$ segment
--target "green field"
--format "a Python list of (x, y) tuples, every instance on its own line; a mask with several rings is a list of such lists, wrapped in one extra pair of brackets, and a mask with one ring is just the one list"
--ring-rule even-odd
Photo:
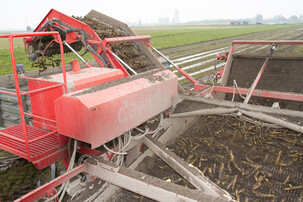
[[(11, 57), (10, 55), (8, 39), (6, 38), (0, 38), (0, 75), (3, 75), (12, 73), (11, 61)], [(30, 70), (37, 69), (32, 67), (32, 63), (28, 58), (25, 52), (24, 47), (23, 38), (15, 38), (14, 41), (14, 51), (16, 64), (24, 64), (26, 68), (26, 71)], [(72, 53), (67, 53), (69, 54), (65, 54), (65, 62), (66, 64), (73, 60), (79, 59)], [(93, 56), (89, 53), (88, 53), (83, 57), (87, 60), (93, 60)], [(56, 59), (60, 58), (60, 54), (54, 58), (55, 59)], [(81, 50), (80, 54), (84, 53)]]
[[(266, 31), (282, 29), (298, 25), (240, 25), (236, 26), (226, 25), (183, 25), (179, 26), (164, 26), (150, 27), (132, 28), (138, 35), (151, 35), (151, 42), (153, 46), (159, 49), (163, 49), (175, 47), (197, 43), (219, 39), (246, 34)], [(0, 38), (0, 75), (12, 73), (10, 56), (8, 43), (8, 39)], [(25, 53), (22, 38), (15, 38), (14, 41), (16, 63), (18, 64), (21, 63), (25, 65), (27, 70), (33, 69), (32, 64), (28, 59)], [(74, 54), (68, 53), (65, 58), (67, 63), (78, 58)], [(90, 54), (86, 54), (84, 58), (87, 60), (92, 60), (93, 58)]]
[(197, 43), (219, 39), (247, 34), (260, 32), (280, 29), (292, 27), (297, 25), (288, 24), (290, 25), (240, 25), (236, 26), (226, 25), (215, 25), (211, 26), (207, 25), (190, 25), (178, 27), (179, 26), (155, 27), (150, 27), (134, 28), (134, 31), (139, 35), (151, 35), (151, 44), (155, 47), (159, 49), (164, 49), (181, 46)]

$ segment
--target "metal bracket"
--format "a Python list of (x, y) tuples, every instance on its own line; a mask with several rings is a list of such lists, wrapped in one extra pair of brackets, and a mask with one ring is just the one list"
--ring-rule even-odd
[(148, 175), (125, 167), (120, 167), (113, 163), (105, 161), (101, 158), (96, 158), (92, 160), (98, 161), (96, 163), (88, 163), (86, 171), (88, 174), (93, 175), (103, 180), (115, 185), (152, 199), (159, 201), (229, 201), (225, 198), (217, 197), (195, 190), (179, 185), (167, 182), (161, 179), (154, 177)]

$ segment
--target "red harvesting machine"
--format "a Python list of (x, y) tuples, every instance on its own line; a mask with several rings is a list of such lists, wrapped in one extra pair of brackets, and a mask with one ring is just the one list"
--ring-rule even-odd
[[(86, 173), (104, 180), (108, 182), (156, 200), (165, 201), (173, 200), (198, 201), (233, 201), (231, 195), (211, 181), (198, 171), (168, 150), (156, 139), (160, 130), (164, 130), (171, 134), (179, 134), (194, 120), (187, 112), (179, 114), (171, 114), (180, 100), (190, 100), (214, 104), (217, 98), (222, 100), (226, 93), (247, 94), (245, 104), (234, 106), (232, 110), (246, 106), (251, 96), (257, 96), (298, 101), (303, 101), (303, 96), (298, 93), (290, 93), (266, 90), (255, 90), (265, 67), (265, 62), (250, 89), (240, 88), (235, 92), (234, 88), (227, 86), (236, 44), (263, 44), (272, 45), (295, 44), (303, 44), (303, 41), (271, 41), (265, 42), (237, 41), (233, 43), (222, 78), (223, 86), (212, 86), (200, 84), (179, 67), (176, 66), (149, 43), (150, 36), (136, 36), (125, 24), (92, 10), (87, 16), (101, 21), (123, 31), (127, 36), (101, 39), (92, 28), (80, 21), (52, 9), (40, 23), (33, 33), (21, 33), (4, 35), (0, 36), (9, 40), (16, 92), (0, 91), (2, 93), (17, 96), (21, 120), (20, 124), (7, 127), (0, 131), (0, 148), (28, 160), (40, 169), (44, 168), (60, 160), (64, 162), (68, 172), (22, 197), (17, 201), (31, 201), (40, 197), (56, 199), (62, 190), (56, 191), (56, 187), (63, 183), (62, 188), (66, 185), (66, 181), (81, 173)], [(193, 185), (197, 189), (191, 189), (175, 184), (167, 185), (165, 181), (150, 176), (144, 175), (125, 166), (130, 164), (137, 159), (144, 144)], [(17, 37), (23, 37), (26, 51), (30, 60), (34, 62), (56, 54), (61, 54), (62, 72), (33, 78), (28, 76), (24, 76), (16, 64), (14, 54), (13, 39)], [(144, 55), (149, 67), (143, 71), (134, 69), (112, 51), (111, 44), (132, 43)], [(159, 54), (194, 84), (194, 96), (185, 96), (180, 94), (182, 89), (178, 84), (178, 78), (171, 70), (165, 69), (155, 57), (150, 49)], [(72, 61), (70, 70), (65, 64), (64, 54), (68, 52), (73, 52), (84, 63), (85, 67), (80, 68), (78, 61)], [(94, 56), (96, 62), (93, 66), (78, 53), (83, 48)], [(84, 155), (95, 156), (73, 168), (76, 153)], [(266, 120), (301, 132), (301, 127), (279, 122), (270, 117), (266, 116)], [(32, 113), (24, 111), (22, 97), (30, 95)], [(147, 121), (155, 117), (161, 122), (155, 131), (150, 131), (147, 126), (154, 127)], [(25, 80), (29, 88), (27, 92), (21, 91), (19, 85)], [(212, 113), (229, 113), (232, 109), (226, 109)], [(119, 159), (115, 164), (110, 161), (114, 155)], [(211, 95), (212, 99), (200, 98), (206, 95)], [(118, 145), (108, 143), (117, 139)], [(258, 114), (251, 114), (254, 118), (258, 118)], [(211, 113), (201, 110), (200, 114)], [(222, 101), (219, 105), (229, 105)], [(259, 112), (266, 109), (259, 107)], [(245, 109), (238, 112), (245, 114)], [(269, 108), (270, 113), (276, 110)], [(289, 115), (289, 111), (282, 111)]]

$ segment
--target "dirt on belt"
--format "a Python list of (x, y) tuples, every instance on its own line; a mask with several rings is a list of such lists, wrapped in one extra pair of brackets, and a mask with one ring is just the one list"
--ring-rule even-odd
[[(222, 188), (228, 191), (237, 201), (303, 201), (303, 134), (285, 129), (268, 128), (260, 125), (255, 125), (232, 116), (217, 116), (202, 116), (195, 121), (188, 130), (181, 135), (175, 142), (169, 143), (168, 148), (186, 161), (202, 171), (205, 175)], [(256, 89), (301, 93), (303, 88), (301, 80), (303, 57), (281, 57), (273, 57), (269, 63)], [(235, 55), (228, 86), (232, 86), (232, 81), (236, 80), (239, 87), (249, 88), (265, 60), (264, 56), (255, 56)], [(191, 188), (195, 188), (158, 157), (147, 157), (138, 167), (138, 171)], [(250, 104), (270, 106), (275, 102), (279, 100), (280, 108), (298, 110), (302, 111), (303, 107), (302, 103), (293, 101), (271, 99), (267, 98), (252, 97)], [(199, 108), (213, 108), (210, 105), (187, 101), (179, 104), (175, 113), (197, 110)], [(124, 190), (118, 194), (116, 201), (122, 201), (126, 199), (134, 201), (153, 201), (128, 191)], [(228, 95), (225, 99), (230, 100), (232, 95)], [(241, 102), (238, 95), (235, 100)]]
[[(111, 47), (113, 52), (119, 57), (127, 64), (134, 69), (138, 73), (153, 69), (155, 69), (153, 67), (145, 57), (143, 53), (139, 51), (139, 50), (134, 43), (120, 43), (116, 44), (112, 44)], [(106, 38), (119, 37), (124, 37), (128, 36), (124, 31), (102, 22), (97, 19), (94, 19), (86, 17), (73, 17), (75, 18), (80, 21), (81, 21), (91, 27), (102, 40)]]
[[(168, 148), (186, 161), (202, 171), (207, 177), (234, 196), (239, 201), (299, 201), (303, 199), (303, 138), (302, 134), (285, 129), (272, 129), (255, 125), (230, 116), (203, 116), (196, 120), (191, 126), (177, 141), (168, 145)], [(148, 157), (139, 165), (138, 170), (147, 174), (161, 178), (187, 187), (194, 188), (189, 183), (159, 158), (152, 158)], [(123, 190), (118, 196), (116, 201), (122, 201), (127, 198), (136, 201), (151, 201), (151, 200), (135, 194), (131, 192)]]

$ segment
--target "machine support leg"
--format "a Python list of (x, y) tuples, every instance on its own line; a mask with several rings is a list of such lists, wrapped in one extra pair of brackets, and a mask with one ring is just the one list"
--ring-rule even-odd
[(155, 139), (151, 137), (147, 136), (145, 136), (143, 140), (144, 144), (150, 149), (164, 161), (177, 172), (182, 176), (189, 182), (204, 194), (210, 195), (216, 198), (220, 198), (222, 200), (231, 200), (232, 198), (229, 194), (229, 193), (222, 189), (206, 177), (205, 177), (201, 171), (194, 167), (188, 164), (175, 154), (167, 149), (167, 148)]
[(159, 201), (224, 201), (224, 199), (222, 200), (218, 197), (216, 197), (203, 193), (198, 190), (194, 190), (183, 186), (172, 183), (167, 182), (161, 179), (154, 177), (148, 175), (125, 167), (120, 167), (117, 165), (106, 161), (100, 158), (95, 158), (93, 163), (91, 162), (87, 164), (87, 173), (88, 173), (108, 182), (115, 185), (147, 197)]

